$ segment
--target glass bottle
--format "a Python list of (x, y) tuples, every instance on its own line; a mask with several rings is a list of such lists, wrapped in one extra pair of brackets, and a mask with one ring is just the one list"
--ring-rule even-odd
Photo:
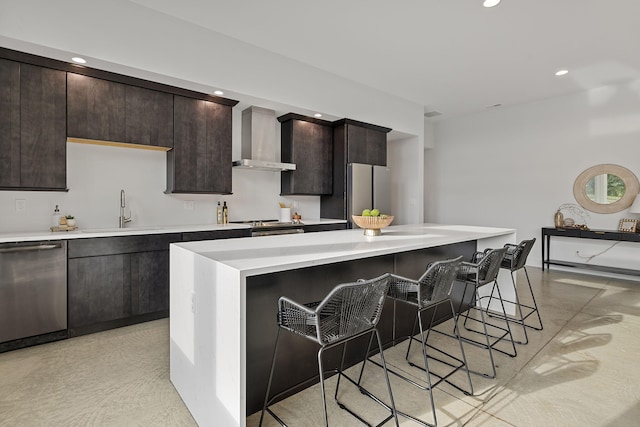
[(217, 224), (222, 224), (223, 222), (223, 212), (222, 207), (220, 203), (218, 200), (216, 212), (217, 214)]
[(223, 213), (223, 224), (228, 224), (228, 208), (225, 200), (223, 203), (222, 211)]

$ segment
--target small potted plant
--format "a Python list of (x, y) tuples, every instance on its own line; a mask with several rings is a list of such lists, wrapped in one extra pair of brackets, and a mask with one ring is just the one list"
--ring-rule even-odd
[(73, 215), (66, 215), (66, 222), (67, 226), (72, 227), (73, 227), (77, 224), (76, 223), (75, 219)]

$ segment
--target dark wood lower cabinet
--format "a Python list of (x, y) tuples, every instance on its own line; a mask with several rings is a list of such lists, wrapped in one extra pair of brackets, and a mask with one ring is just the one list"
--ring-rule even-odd
[(168, 251), (156, 251), (131, 254), (130, 258), (131, 281), (132, 315), (139, 315), (169, 310), (169, 278), (168, 274), (169, 256)]
[(104, 256), (70, 259), (68, 263), (68, 326), (71, 331), (99, 323), (125, 318), (131, 316), (130, 259), (130, 255), (109, 255)]
[(167, 316), (169, 307), (169, 243), (181, 241), (181, 233), (139, 236), (128, 236), (70, 240), (68, 244), (68, 324), (69, 336), (75, 336), (160, 318)]
[(68, 333), (70, 337), (91, 333), (165, 317), (169, 315), (169, 245), (174, 242), (219, 239), (241, 237), (250, 237), (251, 230), (242, 229), (111, 237), (68, 240)]

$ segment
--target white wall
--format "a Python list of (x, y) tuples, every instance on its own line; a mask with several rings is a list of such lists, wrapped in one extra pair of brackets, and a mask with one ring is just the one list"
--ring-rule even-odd
[[(407, 159), (402, 171), (420, 179), (403, 183), (404, 195), (397, 202), (414, 201), (419, 208), (423, 202), (422, 174), (423, 162), (423, 108), (419, 105), (339, 77), (124, 0), (104, 2), (77, 0), (25, 0), (18, 2), (0, 1), (0, 46), (66, 61), (72, 54), (88, 57), (90, 66), (208, 93), (223, 88), (227, 97), (242, 101), (234, 110), (234, 159), (239, 158), (241, 110), (251, 104), (273, 109), (280, 115), (291, 111), (303, 114), (322, 112), (329, 121), (344, 117), (393, 128), (395, 137), (414, 138), (412, 143), (389, 143), (390, 158)], [(280, 186), (278, 173), (233, 170), (233, 196), (164, 196), (165, 172), (161, 154), (111, 148), (79, 147), (69, 144), (67, 193), (0, 191), (0, 231), (34, 230), (49, 226), (48, 220), (55, 204), (61, 204), (64, 211), (74, 213), (82, 227), (113, 227), (117, 223), (119, 189), (125, 188), (134, 209), (135, 225), (213, 223), (215, 202), (225, 199), (229, 202), (231, 219), (277, 217)], [(286, 203), (294, 203), (304, 218), (317, 218), (319, 214), (319, 197), (306, 196), (285, 199)], [(402, 211), (407, 222), (421, 222), (423, 212), (398, 205), (393, 210)], [(23, 214), (15, 211), (15, 199), (26, 199), (28, 209)], [(183, 200), (194, 200), (194, 211), (183, 210)], [(400, 176), (393, 176), (396, 181), (405, 180)], [(94, 169), (82, 166), (99, 164)], [(142, 170), (146, 171), (143, 179), (139, 174)]]
[[(517, 229), (518, 239), (537, 237), (538, 241), (529, 259), (529, 264), (540, 267), (540, 227), (553, 225), (553, 215), (560, 204), (576, 202), (573, 196), (573, 182), (585, 168), (602, 163), (620, 164), (640, 176), (640, 80), (631, 84), (605, 87), (596, 90), (510, 107), (506, 107), (436, 123), (436, 147), (425, 151), (425, 217), (427, 221), (511, 227)], [(609, 247), (613, 242), (602, 243), (563, 238), (566, 244), (554, 239), (554, 257), (577, 262), (585, 262), (575, 254), (593, 255)], [(595, 258), (590, 262), (638, 268), (639, 249), (637, 244), (624, 243)], [(587, 225), (593, 229), (617, 229), (619, 219), (635, 217), (626, 210), (615, 214), (591, 214)]]

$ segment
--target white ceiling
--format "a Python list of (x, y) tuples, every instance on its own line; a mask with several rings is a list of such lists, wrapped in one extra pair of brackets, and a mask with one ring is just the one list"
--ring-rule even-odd
[[(482, 0), (326, 0), (315, 2), (296, 0), (180, 0), (130, 0), (136, 3), (176, 17), (380, 90), (394, 94), (424, 106), (425, 112), (434, 110), (442, 113), (441, 119), (483, 110), (498, 103), (506, 106), (633, 80), (640, 78), (640, 0), (502, 0), (502, 4), (490, 9), (482, 7)], [(569, 69), (569, 75), (557, 78), (553, 73), (562, 68)]]

